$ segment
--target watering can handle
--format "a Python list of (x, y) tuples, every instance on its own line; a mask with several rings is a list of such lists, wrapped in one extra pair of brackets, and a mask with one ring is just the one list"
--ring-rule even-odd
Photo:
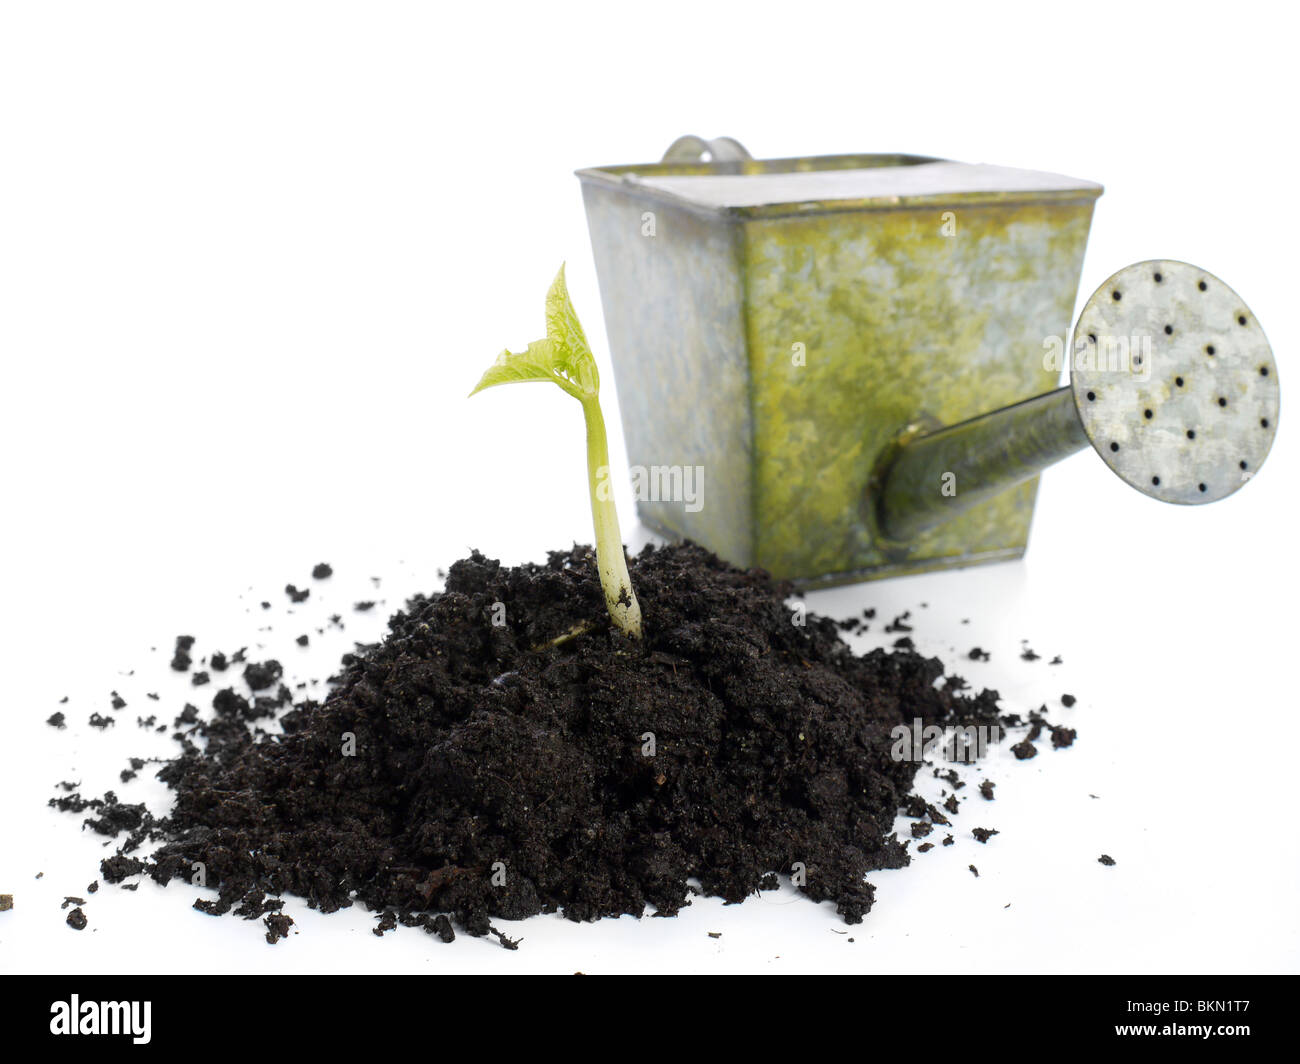
[(698, 136), (689, 134), (680, 137), (672, 143), (663, 156), (661, 161), (665, 163), (697, 163), (703, 161), (706, 152), (712, 162), (738, 162), (751, 160), (752, 156), (741, 143), (731, 137), (722, 137), (706, 140)]

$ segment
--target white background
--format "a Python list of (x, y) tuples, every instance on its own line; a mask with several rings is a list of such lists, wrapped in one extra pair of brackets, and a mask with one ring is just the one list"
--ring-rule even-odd
[[(508, 929), (527, 940), (517, 954), (462, 937), (449, 948), (413, 930), (375, 939), (361, 911), (320, 917), (291, 902), (299, 934), (271, 949), (255, 924), (193, 913), (194, 889), (99, 890), (82, 934), (67, 929), (57, 903), (95, 878), (102, 842), (43, 806), (58, 779), (80, 780), (89, 794), (113, 785), (127, 755), (170, 749), (132, 724), (137, 711), (174, 715), (191, 691), (165, 664), (175, 634), (193, 632), (199, 653), (259, 642), (302, 677), (324, 676), (350, 639), (374, 638), (390, 609), (473, 545), (513, 563), (590, 536), (577, 407), (556, 390), (506, 389), (465, 401), (488, 360), (541, 334), (541, 297), (561, 259), (604, 371), (616, 463), (624, 457), (575, 167), (652, 160), (680, 133), (737, 136), (759, 157), (895, 150), (1060, 172), (1103, 182), (1080, 299), (1118, 267), (1150, 256), (1190, 259), (1242, 292), (1273, 342), (1284, 387), (1296, 382), (1294, 40), (1276, 5), (912, 5), (912, 15), (865, 5), (226, 3), (6, 3), (0, 17), (0, 353), (3, 359), (4, 725), (0, 772), (0, 890), (17, 898), (0, 920), (0, 971), (354, 971), (848, 971), (1298, 970), (1300, 853), (1294, 819), (1296, 437), (1285, 414), (1269, 466), (1235, 498), (1204, 508), (1165, 507), (1126, 488), (1087, 452), (1046, 474), (1025, 562), (818, 593), (809, 601), (827, 613), (914, 611), (918, 646), (954, 660), (979, 643), (994, 659), (958, 669), (1022, 710), (1075, 692), (1078, 746), (1016, 764), (1001, 750), (988, 766), (998, 800), (973, 799), (956, 822), (958, 845), (920, 857), (911, 869), (877, 875), (878, 907), (856, 928), (786, 890), (732, 908), (701, 900), (676, 920), (532, 921)], [(280, 588), (328, 559), (339, 574), (293, 616)], [(107, 735), (85, 727), (114, 688), (130, 702)], [(162, 808), (165, 792), (145, 778), (118, 791)], [(343, 607), (348, 631), (316, 639), (315, 622)], [(66, 694), (71, 727), (59, 733), (42, 723)], [(627, 493), (619, 500), (628, 541), (643, 543)], [(1024, 639), (1059, 666), (1017, 660)], [(363, 617), (346, 606), (376, 596), (386, 605)], [(969, 838), (974, 825), (1002, 831), (985, 847)]]

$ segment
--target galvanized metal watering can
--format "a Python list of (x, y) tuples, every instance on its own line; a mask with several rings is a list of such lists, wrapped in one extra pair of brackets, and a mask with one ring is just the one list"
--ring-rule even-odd
[[(1268, 341), (1241, 297), (1207, 271), (1183, 262), (1152, 260), (1120, 269), (1089, 299), (1067, 340), (1098, 184), (1059, 175), (905, 155), (851, 155), (755, 161), (736, 140), (682, 137), (657, 164), (606, 166), (580, 172), (631, 466), (637, 471), (700, 475), (698, 498), (638, 492), (639, 517), (652, 529), (697, 541), (732, 562), (809, 584), (832, 584), (1020, 557), (1025, 551), (1040, 470), (1090, 444), (1119, 477), (1151, 497), (1184, 505), (1210, 502), (1235, 492), (1260, 469), (1275, 436), (1279, 404), (1278, 375)], [(1063, 364), (1070, 367), (1070, 385), (1057, 388)]]

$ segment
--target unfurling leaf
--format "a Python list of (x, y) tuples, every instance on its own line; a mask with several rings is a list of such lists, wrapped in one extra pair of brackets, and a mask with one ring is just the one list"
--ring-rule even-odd
[(556, 362), (553, 345), (548, 339), (531, 342), (523, 353), (514, 353), (504, 349), (494, 363), (483, 375), (471, 395), (489, 387), (506, 383), (554, 380)]
[(595, 361), (568, 293), (562, 265), (546, 297), (547, 338), (530, 343), (524, 352), (516, 353), (506, 350), (501, 353), (492, 367), (485, 372), (471, 395), (491, 386), (517, 382), (550, 381), (581, 400), (597, 398), (599, 388), (599, 375)]

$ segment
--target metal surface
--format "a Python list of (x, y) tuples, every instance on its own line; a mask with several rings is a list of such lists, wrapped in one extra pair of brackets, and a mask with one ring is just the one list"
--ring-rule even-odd
[(688, 134), (679, 138), (667, 149), (661, 161), (665, 163), (683, 162), (696, 163), (704, 161), (707, 154), (711, 162), (725, 162), (751, 160), (752, 156), (740, 142), (730, 137), (722, 137), (706, 140), (695, 135)]
[(1152, 260), (1127, 267), (1110, 277), (1088, 300), (1076, 325), (1071, 386), (1083, 429), (1098, 454), (1119, 477), (1148, 496), (1171, 503), (1200, 504), (1223, 498), (1240, 489), (1260, 468), (1271, 447), (1278, 423), (1280, 394), (1277, 369), (1266, 336), (1242, 298), (1213, 274), (1182, 261)]
[(1065, 387), (962, 423), (902, 439), (882, 463), (880, 475), (869, 489), (882, 537), (894, 541), (907, 541), (1034, 477), (1047, 466), (1086, 447), (1089, 441), (1081, 426), (1070, 387)]
[[(1092, 183), (886, 196), (875, 181), (867, 197), (712, 207), (679, 188), (654, 188), (649, 178), (905, 169), (937, 162), (922, 156), (854, 155), (802, 159), (651, 163), (580, 171), (630, 463), (636, 469), (695, 467), (703, 472), (702, 506), (660, 496), (637, 498), (641, 521), (671, 536), (692, 538), (736, 564), (761, 566), (777, 576), (817, 585), (946, 568), (1020, 555), (1026, 545), (1036, 489), (1032, 478), (902, 542), (882, 536), (863, 500), (880, 459), (923, 413), (951, 425), (1054, 388), (1060, 374), (1042, 363), (1043, 337), (1067, 335), (1093, 209), (1101, 187)], [(899, 172), (897, 189), (923, 187)]]
[(658, 163), (609, 165), (576, 171), (585, 188), (599, 185), (637, 199), (737, 221), (844, 212), (910, 210), (964, 206), (1091, 202), (1102, 194), (1102, 185), (1058, 174), (980, 164), (968, 164), (926, 156), (897, 153), (754, 159), (739, 142), (727, 136), (708, 140), (690, 134), (675, 141)]

